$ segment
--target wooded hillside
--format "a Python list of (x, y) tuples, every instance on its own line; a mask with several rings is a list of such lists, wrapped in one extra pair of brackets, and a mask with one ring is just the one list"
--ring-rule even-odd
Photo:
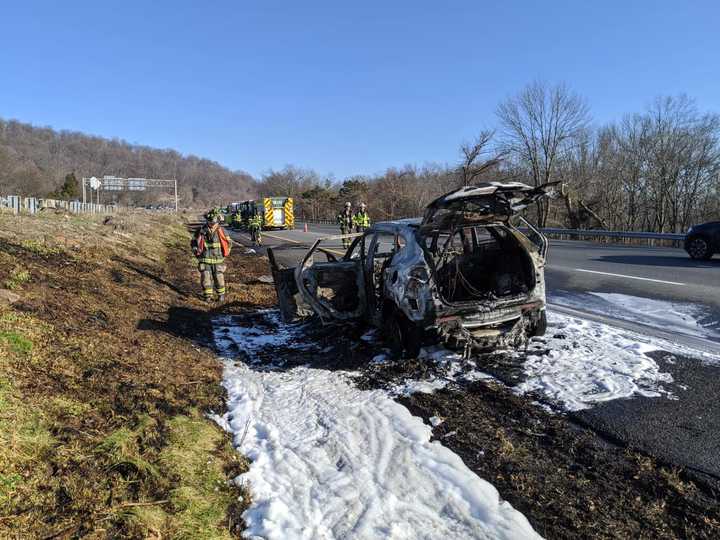
[[(45, 127), (37, 127), (12, 120), (8, 121), (0, 119), (0, 195), (12, 194), (41, 197), (57, 191), (63, 183), (66, 176), (72, 173), (79, 179), (90, 176), (114, 175), (124, 177), (177, 178), (182, 206), (203, 206), (228, 200), (248, 198), (253, 192), (253, 178), (243, 171), (232, 171), (216, 162), (191, 155), (186, 156), (169, 149), (159, 149), (130, 144), (117, 138), (112, 140), (70, 131), (58, 131)], [(122, 197), (119, 202), (143, 204), (147, 202), (158, 202), (170, 195), (156, 192), (137, 192), (113, 195)]]

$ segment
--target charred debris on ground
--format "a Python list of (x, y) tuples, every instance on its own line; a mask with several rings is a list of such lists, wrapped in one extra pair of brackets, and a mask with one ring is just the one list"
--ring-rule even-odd
[[(550, 538), (717, 538), (720, 533), (720, 496), (713, 485), (704, 483), (687, 471), (665, 465), (637, 449), (622, 447), (606, 440), (558, 411), (551, 412), (539, 404), (540, 396), (517, 396), (510, 387), (518, 382), (522, 369), (522, 355), (514, 355), (512, 360), (501, 354), (489, 354), (477, 360), (487, 364), (495, 380), (475, 381), (463, 380), (463, 368), (454, 371), (453, 380), (445, 389), (431, 393), (418, 393), (397, 398), (412, 412), (432, 424), (430, 418), (443, 420), (433, 430), (433, 437), (458, 454), (473, 471), (496, 486), (502, 496), (527, 516), (539, 533)], [(323, 369), (356, 370), (355, 384), (364, 389), (393, 389), (406, 380), (423, 380), (446, 377), (448, 367), (423, 359), (372, 362), (373, 358), (386, 352), (381, 342), (361, 338), (368, 329), (357, 325), (323, 326), (316, 319), (303, 323), (303, 335), (316, 346), (303, 353), (295, 347), (279, 346), (267, 349), (254, 368), (259, 369), (288, 369), (300, 365)], [(254, 327), (264, 318), (247, 307), (235, 315), (237, 324)]]

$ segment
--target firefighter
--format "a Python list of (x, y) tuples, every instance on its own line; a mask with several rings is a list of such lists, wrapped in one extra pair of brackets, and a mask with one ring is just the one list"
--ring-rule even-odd
[(203, 296), (206, 301), (212, 302), (216, 293), (220, 303), (224, 301), (226, 291), (224, 273), (226, 269), (225, 257), (229, 255), (231, 247), (230, 242), (220, 224), (222, 220), (222, 212), (214, 208), (205, 215), (205, 224), (196, 230), (191, 243), (192, 250), (197, 259)]
[(253, 245), (262, 246), (262, 239), (261, 235), (262, 225), (262, 217), (256, 213), (252, 215), (249, 221), (249, 229)]
[[(353, 232), (353, 217), (352, 206), (350, 202), (346, 202), (344, 207), (337, 217), (337, 222), (340, 228), (342, 236)], [(351, 242), (349, 238), (343, 238), (343, 247), (348, 248)]]
[(353, 217), (353, 222), (355, 229), (355, 233), (361, 233), (371, 226), (370, 219), (366, 209), (366, 205), (364, 202), (360, 204), (360, 208)]
[(232, 215), (232, 228), (235, 230), (240, 230), (242, 227), (242, 217), (241, 213), (239, 209), (236, 209)]

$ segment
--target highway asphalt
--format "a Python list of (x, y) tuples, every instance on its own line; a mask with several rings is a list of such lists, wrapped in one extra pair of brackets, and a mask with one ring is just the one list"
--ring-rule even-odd
[[(560, 295), (564, 293), (611, 292), (660, 300), (701, 304), (720, 316), (720, 254), (709, 261), (694, 261), (682, 249), (641, 246), (605, 245), (591, 242), (551, 240), (546, 271), (547, 291), (553, 295)], [(309, 233), (304, 233), (303, 224), (299, 223), (296, 229), (289, 231), (268, 231), (264, 233), (265, 245), (284, 247), (281, 259), (289, 265), (293, 265), (304, 252), (300, 247), (309, 245), (316, 239), (325, 236), (339, 234), (338, 228), (330, 225), (309, 224)], [(322, 244), (340, 253), (345, 252), (338, 240)]]
[[(562, 309), (562, 305), (569, 305), (580, 310), (593, 308), (591, 304), (583, 305), (594, 293), (618, 293), (635, 297), (679, 303), (696, 308), (705, 313), (703, 323), (716, 330), (720, 329), (720, 255), (709, 261), (694, 261), (681, 249), (640, 246), (605, 245), (596, 243), (575, 241), (551, 241), (546, 270), (546, 280), (549, 301)], [(613, 401), (572, 415), (575, 420), (593, 429), (607, 439), (641, 449), (667, 463), (695, 471), (703, 478), (720, 486), (720, 403), (719, 395), (720, 366), (691, 357), (673, 357), (658, 351), (657, 361), (662, 370), (671, 372), (675, 381), (673, 391), (678, 399), (672, 401), (664, 398), (637, 398)], [(302, 223), (293, 231), (269, 231), (264, 234), (264, 244), (275, 247), (281, 263), (287, 266), (294, 266), (312, 242), (324, 236), (339, 234), (335, 226), (311, 224), (306, 234)], [(589, 311), (588, 318), (636, 331), (646, 330), (666, 339), (676, 333), (678, 344), (685, 329), (662, 323), (662, 312), (655, 321), (655, 330), (633, 312), (629, 312), (622, 320)], [(344, 252), (339, 240), (322, 244), (340, 255)], [(242, 233), (234, 233), (247, 245), (249, 239)], [(715, 336), (712, 343), (716, 346), (720, 340)]]

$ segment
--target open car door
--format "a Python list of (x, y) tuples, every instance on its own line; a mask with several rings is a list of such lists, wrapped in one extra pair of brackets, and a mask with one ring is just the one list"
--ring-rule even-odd
[[(332, 253), (340, 253), (334, 249), (321, 247), (321, 244), (341, 238), (341, 236), (323, 238), (316, 241), (295, 270), (295, 284), (302, 299), (321, 319), (323, 323), (353, 320), (361, 317), (366, 314), (367, 309), (362, 250), (363, 237), (358, 238), (347, 253), (358, 253), (356, 257), (347, 256), (338, 260)], [(327, 262), (316, 261), (316, 257), (327, 259)]]
[(421, 228), (448, 229), (460, 226), (497, 222), (506, 223), (511, 217), (542, 198), (552, 195), (555, 187), (561, 182), (551, 182), (535, 188), (523, 183), (515, 182), (508, 183), (492, 182), (488, 182), (460, 188), (442, 196), (432, 202), (427, 206), (425, 214), (421, 224)]
[(312, 315), (313, 312), (310, 306), (304, 300), (297, 287), (295, 279), (295, 268), (289, 268), (281, 267), (277, 262), (273, 248), (267, 247), (267, 254), (269, 259), (281, 316), (284, 322), (289, 323), (298, 321)]

